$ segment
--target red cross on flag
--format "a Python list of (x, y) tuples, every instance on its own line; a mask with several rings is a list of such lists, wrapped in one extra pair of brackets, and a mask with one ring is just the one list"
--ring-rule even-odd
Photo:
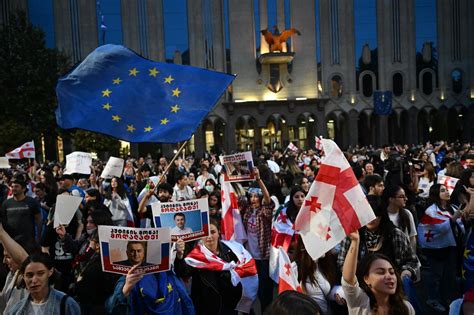
[(323, 149), (322, 142), (322, 138), (323, 140), (322, 136), (318, 137), (316, 135), (315, 140), (315, 147), (317, 150), (321, 150)]
[(291, 142), (290, 142), (287, 148), (288, 149), (294, 152), (298, 152), (299, 148), (298, 150), (298, 147)]
[(16, 159), (31, 158), (35, 158), (35, 148), (34, 141), (30, 141), (25, 143), (21, 146), (5, 154), (6, 157), (10, 159)]
[(278, 293), (280, 294), (285, 291), (295, 291), (302, 292), (301, 286), (299, 284), (298, 279), (298, 274), (296, 264), (292, 264), (286, 252), (287, 251), (280, 246), (278, 255), (279, 263), (279, 270)]
[(452, 246), (456, 246), (456, 242), (453, 235), (451, 226), (450, 217), (444, 214), (439, 211), (426, 213), (429, 210), (427, 210), (420, 220), (418, 227), (418, 238), (419, 244), (421, 248), (427, 248), (431, 249), (438, 248), (442, 248)]
[(243, 225), (241, 215), (238, 206), (237, 195), (232, 186), (230, 182), (225, 182), (222, 177), (221, 183), (222, 183), (221, 195), (222, 211), (221, 231), (222, 233), (222, 238), (225, 240), (234, 240), (243, 243), (243, 241), (247, 240), (247, 236)]
[(439, 175), (438, 178), (437, 183), (440, 184), (444, 185), (449, 192), (451, 194), (452, 194), (457, 182), (460, 180), (457, 178), (444, 175)]
[(332, 140), (321, 139), (325, 155), (322, 161), (317, 175), (308, 193), (295, 221), (295, 228), (301, 235), (306, 248), (311, 257), (316, 260), (339, 243), (350, 233), (358, 229), (373, 220), (375, 216), (348, 162), (339, 148)]

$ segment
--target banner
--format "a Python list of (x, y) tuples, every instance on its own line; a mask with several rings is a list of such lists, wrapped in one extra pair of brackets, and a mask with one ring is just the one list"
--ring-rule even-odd
[(11, 168), (10, 163), (9, 165), (9, 161), (7, 157), (0, 157), (0, 169), (7, 169)]
[(122, 177), (124, 164), (124, 160), (120, 158), (112, 157), (110, 157), (101, 175), (101, 178), (108, 179), (110, 179), (114, 177), (118, 177), (118, 178)]
[(168, 271), (170, 267), (170, 228), (165, 228), (151, 229), (131, 228), (99, 225), (98, 229), (101, 253), (102, 269), (105, 272), (124, 274), (128, 273), (132, 266), (139, 265), (138, 270), (147, 274)]
[(224, 172), (224, 181), (229, 182), (249, 181), (253, 181), (254, 179), (253, 169), (254, 165), (251, 151), (244, 152), (225, 156), (220, 156), (220, 161), (223, 166)]
[(70, 223), (83, 199), (82, 197), (67, 195), (58, 195), (56, 200), (54, 216), (54, 229), (60, 225), (67, 225)]
[(91, 172), (90, 167), (92, 163), (92, 155), (89, 153), (77, 151), (66, 156), (66, 166), (63, 173), (66, 174), (71, 174), (75, 173), (82, 174), (90, 174)]
[(209, 214), (208, 199), (196, 199), (194, 200), (180, 201), (164, 203), (158, 202), (151, 204), (155, 225), (157, 227), (165, 227), (170, 228), (171, 241), (175, 242), (178, 238), (182, 238), (185, 241), (189, 241), (201, 238), (209, 235)]

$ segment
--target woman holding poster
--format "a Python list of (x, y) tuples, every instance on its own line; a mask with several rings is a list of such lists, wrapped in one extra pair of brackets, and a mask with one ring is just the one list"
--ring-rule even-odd
[(191, 297), (193, 301), (197, 314), (237, 314), (238, 305), (241, 305), (240, 300), (246, 300), (249, 302), (248, 309), (238, 309), (247, 313), (249, 312), (251, 304), (256, 297), (258, 282), (256, 277), (251, 290), (254, 298), (243, 297), (243, 287), (241, 282), (234, 286), (232, 282), (232, 271), (225, 269), (224, 264), (230, 266), (239, 267), (237, 262), (242, 261), (237, 255), (244, 254), (249, 258), (247, 261), (255, 270), (255, 264), (251, 258), (249, 253), (239, 244), (235, 242), (224, 242), (220, 240), (220, 227), (218, 222), (214, 219), (210, 219), (210, 235), (203, 238), (189, 254), (185, 257), (184, 253), (185, 249), (185, 244), (182, 239), (178, 239), (176, 249), (177, 249), (176, 258), (174, 264), (174, 271), (180, 277), (192, 277)]
[(105, 198), (104, 203), (110, 210), (112, 214), (112, 218), (114, 225), (127, 227), (127, 218), (132, 214), (131, 206), (125, 191), (124, 185), (122, 179), (115, 177), (111, 179), (111, 183), (107, 190)]

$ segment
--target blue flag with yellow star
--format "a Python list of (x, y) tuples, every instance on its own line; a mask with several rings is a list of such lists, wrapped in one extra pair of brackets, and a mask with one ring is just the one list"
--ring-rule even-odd
[(97, 48), (69, 73), (59, 79), (56, 89), (58, 104), (56, 119), (59, 126), (64, 129), (77, 128), (103, 133), (129, 142), (153, 142), (174, 143), (190, 139), (198, 126), (215, 105), (235, 76), (194, 67), (156, 62), (145, 59), (126, 47), (118, 45), (105, 45)]
[(374, 110), (375, 114), (380, 115), (390, 115), (392, 112), (392, 92), (390, 91), (375, 91), (373, 95), (374, 97)]

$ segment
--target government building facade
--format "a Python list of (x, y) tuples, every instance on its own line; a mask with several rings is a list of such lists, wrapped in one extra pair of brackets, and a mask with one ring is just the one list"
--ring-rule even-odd
[[(2, 0), (1, 22), (5, 23), (13, 9), (25, 10), (31, 22), (45, 30), (47, 46), (56, 47), (68, 54), (74, 63), (78, 63), (98, 46), (107, 43), (121, 44), (152, 60), (184, 64), (236, 74), (236, 79), (217, 105), (196, 131), (187, 148), (187, 152), (194, 152), (199, 157), (206, 152), (230, 152), (238, 150), (265, 151), (287, 146), (290, 141), (302, 149), (314, 146), (315, 136), (331, 137), (343, 148), (366, 145), (380, 146), (386, 143), (423, 143), (427, 141), (446, 140), (474, 141), (474, 0), (248, 0), (54, 0)], [(165, 144), (130, 144), (132, 154), (156, 153), (169, 155), (177, 145)], [(276, 52), (260, 32), (265, 29), (277, 36), (293, 28), (301, 34), (292, 34)], [(390, 115), (378, 115), (374, 109), (374, 96), (380, 90), (392, 107)]]

